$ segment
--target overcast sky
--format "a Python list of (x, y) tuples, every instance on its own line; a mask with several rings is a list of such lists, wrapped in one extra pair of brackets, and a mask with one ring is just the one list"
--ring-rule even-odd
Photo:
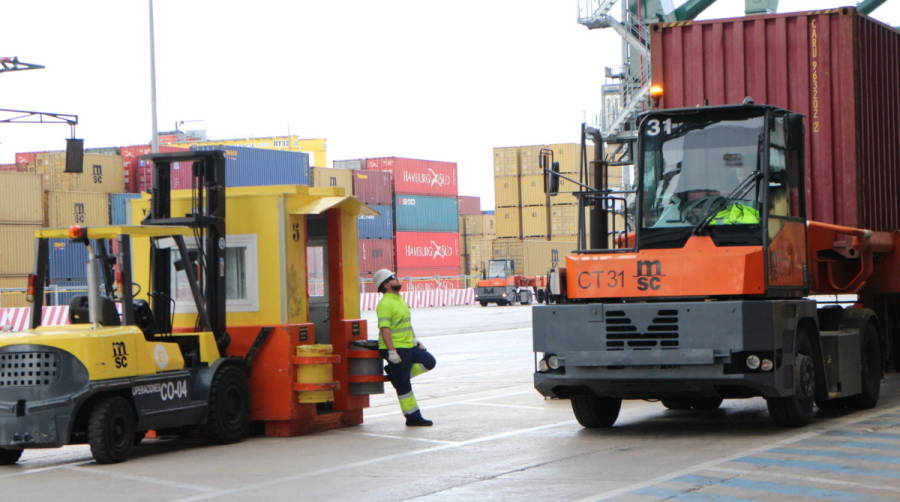
[[(576, 0), (462, 0), (304, 1), (155, 0), (159, 128), (170, 131), (182, 119), (187, 129), (205, 128), (211, 138), (296, 134), (305, 138), (328, 138), (328, 159), (400, 156), (459, 162), (461, 194), (481, 195), (483, 209), (493, 209), (492, 147), (577, 141), (580, 121), (598, 112), (604, 67), (619, 65), (619, 40), (611, 30), (589, 30), (576, 23)], [(10, 0), (4, 2), (0, 54), (47, 66), (42, 70), (0, 74), (0, 107), (78, 114), (77, 134), (90, 147), (148, 143), (151, 132), (147, 0)], [(63, 125), (0, 125), (0, 163), (12, 163), (15, 152), (63, 148), (68, 129)], [(827, 0), (780, 0), (779, 12), (827, 8), (854, 3)], [(702, 14), (701, 19), (743, 15), (743, 0), (721, 0)], [(900, 25), (900, 0), (890, 0), (872, 15), (893, 26)]]

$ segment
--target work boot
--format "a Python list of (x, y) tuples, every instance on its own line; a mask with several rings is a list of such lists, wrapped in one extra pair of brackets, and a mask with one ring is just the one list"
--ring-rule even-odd
[(433, 421), (426, 419), (419, 414), (415, 414), (410, 416), (406, 418), (406, 425), (413, 427), (428, 427), (433, 425)]

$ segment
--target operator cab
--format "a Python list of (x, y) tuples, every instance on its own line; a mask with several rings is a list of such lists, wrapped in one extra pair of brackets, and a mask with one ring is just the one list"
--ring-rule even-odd
[(514, 274), (514, 267), (512, 259), (493, 259), (489, 261), (488, 268), (486, 272), (486, 279), (505, 278)]
[(779, 219), (803, 219), (802, 152), (802, 116), (774, 107), (753, 104), (715, 108), (654, 111), (644, 115), (639, 126), (638, 190), (637, 249), (681, 248), (692, 235), (708, 235), (717, 246), (761, 246), (767, 241), (762, 229), (768, 227), (771, 239), (777, 231)]

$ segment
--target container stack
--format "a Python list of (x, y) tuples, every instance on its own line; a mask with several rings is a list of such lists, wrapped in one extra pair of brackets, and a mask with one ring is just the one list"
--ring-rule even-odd
[(493, 211), (480, 212), (476, 214), (460, 214), (459, 219), (461, 250), (462, 250), (460, 271), (462, 276), (470, 276), (469, 287), (473, 287), (474, 283), (481, 275), (492, 255), (492, 248), (496, 235), (495, 216)]
[[(42, 176), (34, 173), (16, 172), (1, 172), (0, 177), (0, 240), (0, 290), (14, 288), (25, 288), (27, 281), (26, 276), (33, 271), (34, 249), (30, 244), (33, 240), (35, 230), (39, 229), (44, 222)], [(0, 307), (18, 307), (27, 306), (23, 292), (0, 292)]]
[(353, 175), (354, 171), (350, 169), (339, 168), (313, 167), (311, 173), (312, 186), (320, 187), (343, 188), (345, 194), (349, 195), (353, 194)]
[(359, 268), (365, 292), (375, 292), (375, 287), (370, 280), (374, 272), (382, 268), (395, 269), (395, 262), (393, 200), (393, 187), (390, 172), (385, 172), (352, 170), (353, 193), (362, 202), (378, 212), (378, 216), (360, 216), (358, 224)]
[[(396, 272), (400, 278), (411, 278), (406, 289), (452, 289), (462, 287), (458, 277), (460, 266), (460, 243), (458, 229), (458, 188), (456, 163), (391, 157), (366, 159), (366, 171), (390, 172), (393, 186), (393, 199), (396, 264)], [(419, 281), (415, 278), (428, 278)]]

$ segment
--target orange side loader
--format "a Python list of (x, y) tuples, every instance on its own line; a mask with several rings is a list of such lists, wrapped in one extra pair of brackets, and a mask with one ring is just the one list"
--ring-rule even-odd
[(487, 277), (478, 281), (475, 289), (476, 299), (482, 306), (486, 306), (490, 303), (495, 303), (499, 305), (513, 305), (519, 303), (525, 305), (531, 304), (536, 299), (541, 303), (544, 298), (544, 289), (547, 284), (547, 276), (526, 276), (513, 273), (515, 263), (510, 259), (494, 259), (489, 262)]

